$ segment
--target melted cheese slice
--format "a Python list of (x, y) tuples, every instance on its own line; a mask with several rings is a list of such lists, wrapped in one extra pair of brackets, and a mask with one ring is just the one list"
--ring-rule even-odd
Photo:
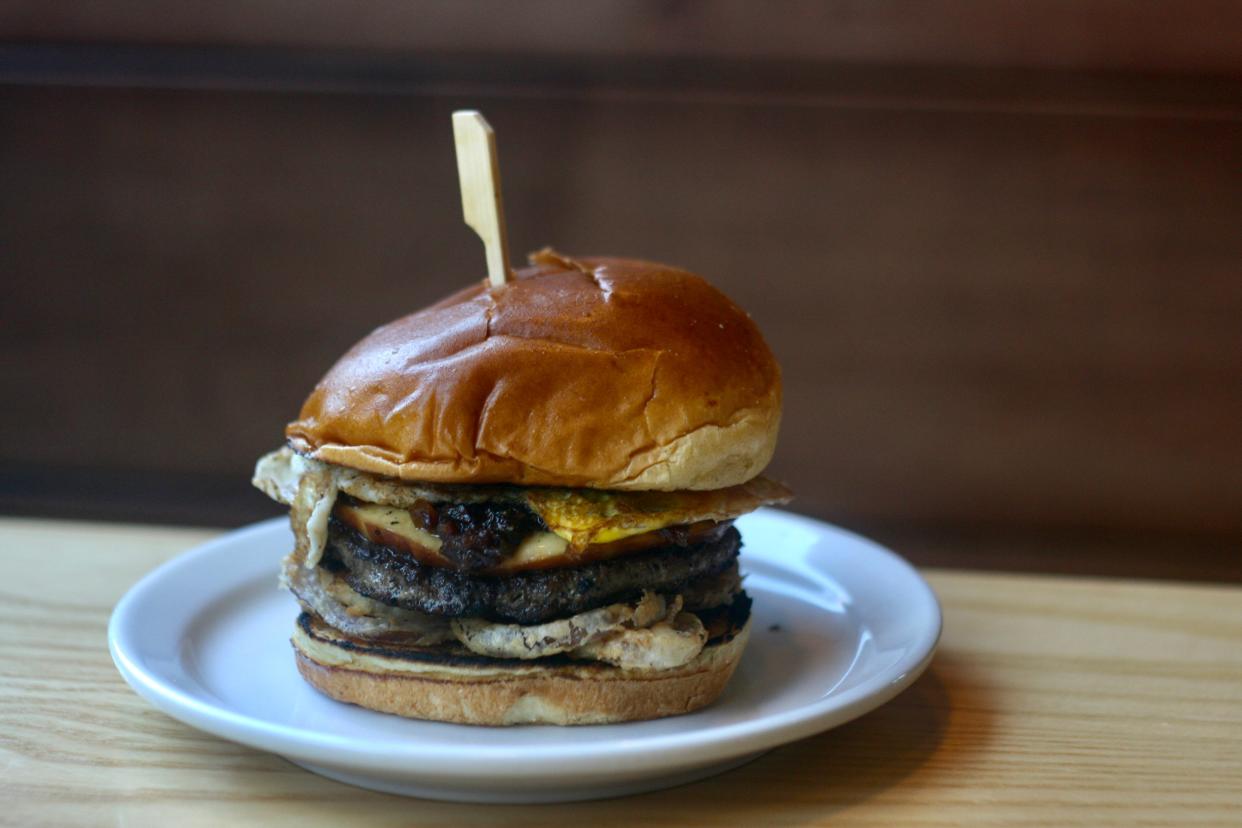
[[(505, 485), (439, 485), (398, 481), (301, 457), (285, 447), (261, 459), (256, 469), (254, 484), (278, 501), (293, 505), (294, 526), (308, 563), (318, 560), (326, 514), (339, 491), (366, 503), (357, 507), (337, 503), (335, 512), (374, 541), (394, 545), (381, 539), (386, 537), (415, 554), (425, 555), (428, 564), (449, 565), (439, 551), (439, 539), (417, 527), (406, 510), (420, 500), (435, 502), (479, 502), (491, 500), (525, 504), (541, 518), (549, 531), (530, 537), (496, 572), (543, 567), (607, 557), (635, 549), (628, 540), (673, 526), (706, 525), (738, 517), (761, 506), (784, 503), (793, 496), (785, 486), (761, 476), (741, 485), (718, 490), (661, 492), (621, 492), (586, 489), (524, 487)], [(308, 477), (316, 483), (303, 499), (296, 494)], [(312, 505), (309, 500), (312, 495), (319, 499)]]
[(670, 527), (700, 522), (729, 520), (762, 506), (786, 502), (793, 494), (783, 485), (762, 476), (741, 485), (718, 490), (659, 492), (619, 492), (583, 489), (556, 489), (534, 488), (525, 490), (524, 498), (552, 532), (568, 541), (573, 548), (582, 549), (593, 544), (605, 544)]
[[(373, 542), (407, 552), (423, 563), (431, 566), (454, 567), (453, 563), (440, 552), (443, 543), (440, 538), (416, 525), (409, 511), (403, 508), (370, 504), (352, 505), (338, 503), (334, 514)], [(568, 554), (569, 544), (565, 539), (550, 532), (540, 532), (527, 536), (514, 552), (496, 566), (485, 570), (486, 574), (497, 574), (553, 566), (574, 559)]]

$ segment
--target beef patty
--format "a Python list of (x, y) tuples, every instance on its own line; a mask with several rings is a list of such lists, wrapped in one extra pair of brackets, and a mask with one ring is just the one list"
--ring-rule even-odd
[(528, 571), (504, 577), (472, 576), (456, 570), (423, 565), (412, 557), (371, 542), (337, 519), (331, 521), (322, 565), (343, 574), (351, 587), (363, 595), (390, 605), (448, 617), (477, 617), (522, 624), (532, 624), (581, 612), (595, 607), (638, 597), (644, 589), (672, 594), (691, 580), (725, 571), (737, 557), (742, 542), (738, 530), (731, 526), (717, 539), (687, 546), (669, 546), (578, 567)]

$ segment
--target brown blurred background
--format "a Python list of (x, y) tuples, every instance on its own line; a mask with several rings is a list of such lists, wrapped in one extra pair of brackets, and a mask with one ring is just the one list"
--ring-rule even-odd
[(449, 115), (457, 107), (481, 108), (497, 130), (514, 255), (549, 244), (572, 253), (621, 254), (671, 262), (704, 273), (753, 313), (785, 366), (788, 412), (773, 472), (798, 490), (797, 509), (879, 537), (919, 563), (1242, 580), (1242, 5), (1226, 2), (932, 0), (926, 3), (860, 2), (297, 3), (275, 0), (178, 6), (122, 0), (50, 10), (45, 2), (0, 3), (0, 513), (234, 526), (279, 510), (247, 485), (253, 458), (279, 443), (282, 426), (332, 359), (368, 330), (483, 275), (482, 247), (461, 221)]

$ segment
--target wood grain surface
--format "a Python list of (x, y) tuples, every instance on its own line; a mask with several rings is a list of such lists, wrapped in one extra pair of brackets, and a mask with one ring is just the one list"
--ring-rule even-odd
[(552, 806), (470, 806), (428, 802), (370, 793), (318, 778), (278, 758), (201, 734), (156, 711), (127, 688), (108, 659), (104, 632), (111, 607), (141, 575), (186, 547), (213, 536), (211, 531), (0, 519), (0, 545), (9, 574), (0, 596), (0, 821), (14, 825), (335, 825), (672, 825), (690, 824), (881, 826), (1014, 825), (1237, 825), (1242, 802), (1237, 749), (1242, 740), (1242, 589), (944, 571), (926, 573), (944, 603), (946, 623), (942, 647), (928, 673), (898, 699), (854, 723), (780, 749), (724, 776), (663, 792), (601, 802)]

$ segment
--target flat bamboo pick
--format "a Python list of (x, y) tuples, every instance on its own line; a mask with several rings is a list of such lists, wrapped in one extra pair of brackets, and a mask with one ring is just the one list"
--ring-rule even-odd
[(509, 277), (507, 233), (503, 213), (497, 150), (494, 131), (479, 112), (470, 109), (453, 112), (453, 123), (464, 220), (481, 238), (485, 247), (489, 280), (494, 287), (503, 286)]

